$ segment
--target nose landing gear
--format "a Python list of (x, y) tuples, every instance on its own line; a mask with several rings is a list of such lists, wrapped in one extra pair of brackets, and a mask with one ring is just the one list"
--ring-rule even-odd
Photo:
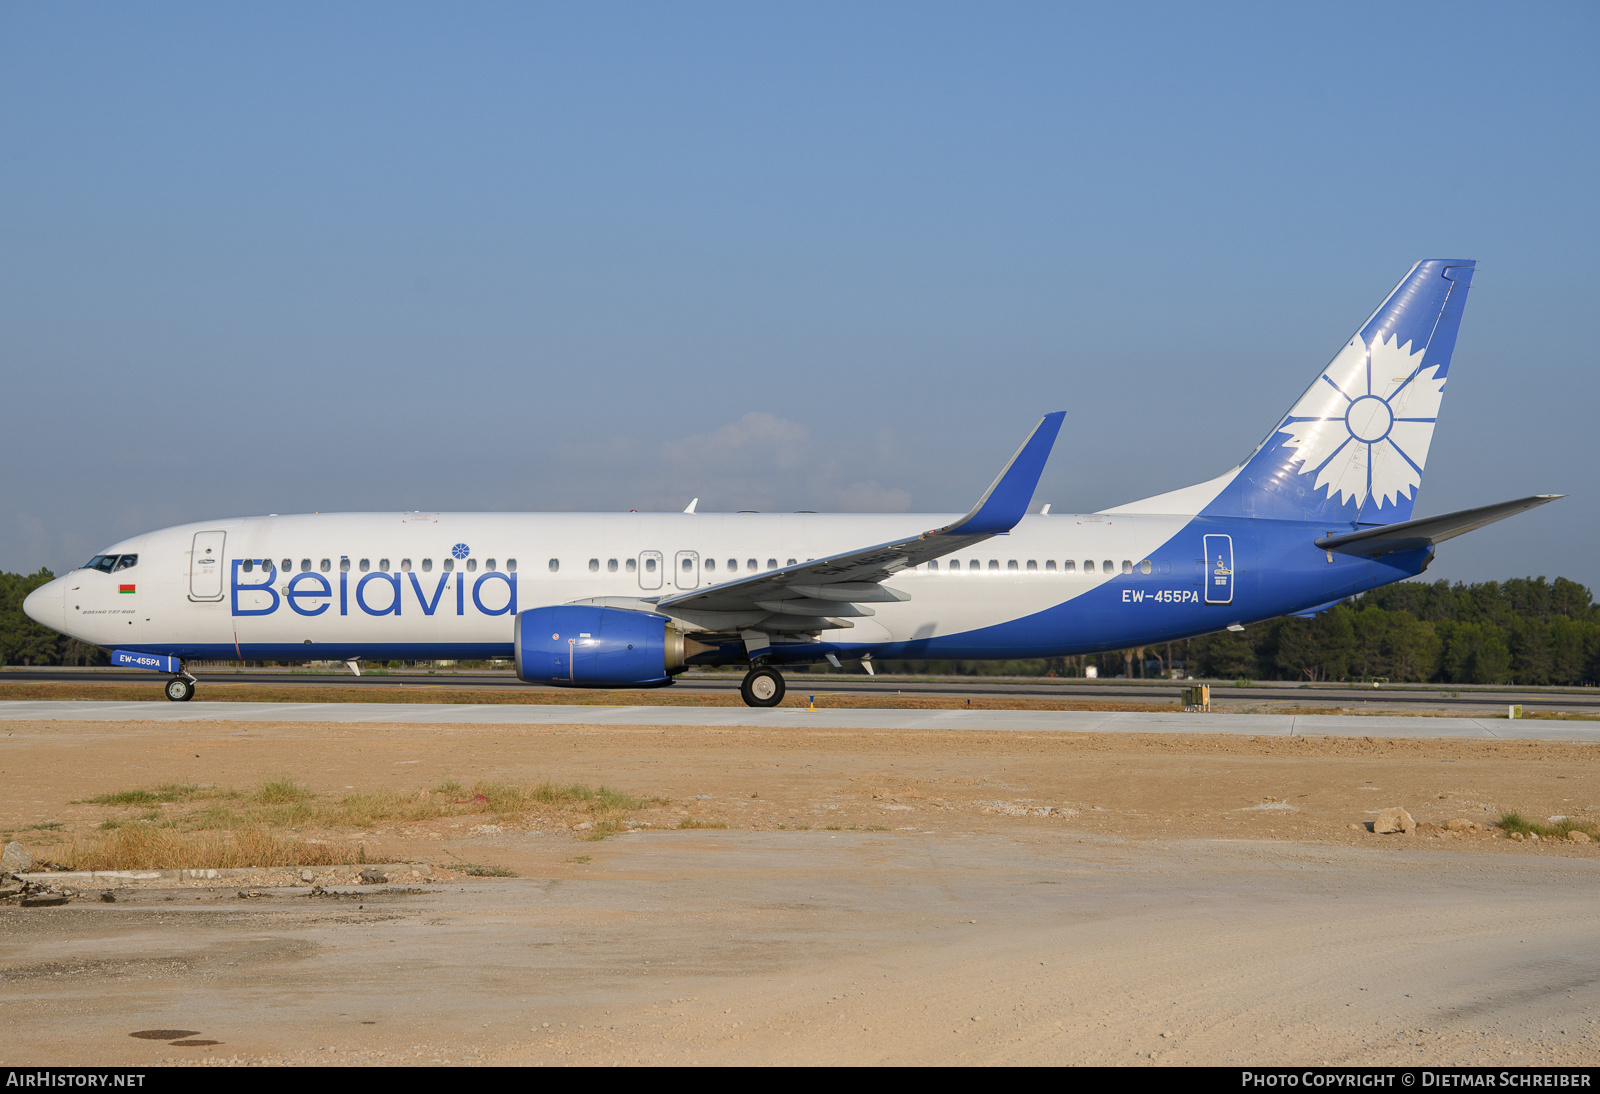
[(786, 688), (784, 679), (777, 669), (767, 666), (758, 666), (751, 669), (742, 682), (740, 692), (744, 702), (750, 707), (776, 707), (784, 697)]
[(164, 690), (167, 700), (179, 702), (189, 701), (195, 693), (196, 687), (194, 679), (186, 675), (172, 677), (166, 684)]

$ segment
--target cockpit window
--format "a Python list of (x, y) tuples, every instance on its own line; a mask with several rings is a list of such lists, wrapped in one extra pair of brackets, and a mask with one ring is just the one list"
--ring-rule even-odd
[(138, 558), (137, 554), (113, 555), (96, 555), (82, 568), (108, 573), (114, 572), (130, 568), (137, 564)]
[(118, 557), (115, 564), (112, 568), (112, 572), (120, 571), (134, 567), (137, 563), (138, 559), (138, 554), (123, 554)]

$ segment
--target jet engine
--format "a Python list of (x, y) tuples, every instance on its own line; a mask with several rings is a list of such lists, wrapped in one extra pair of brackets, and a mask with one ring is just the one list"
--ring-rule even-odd
[(526, 682), (579, 687), (647, 687), (668, 685), (685, 666), (685, 638), (665, 615), (630, 609), (574, 604), (533, 609), (519, 613), (515, 628), (515, 667), (520, 678)]

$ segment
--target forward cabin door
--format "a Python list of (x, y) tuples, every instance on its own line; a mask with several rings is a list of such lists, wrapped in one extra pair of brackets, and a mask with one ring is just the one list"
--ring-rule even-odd
[(190, 577), (189, 600), (198, 602), (219, 601), (223, 598), (225, 565), (224, 550), (226, 533), (222, 531), (203, 531), (195, 534), (193, 538)]

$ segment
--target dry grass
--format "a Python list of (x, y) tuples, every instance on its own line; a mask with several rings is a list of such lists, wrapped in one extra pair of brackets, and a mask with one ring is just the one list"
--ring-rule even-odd
[[(546, 782), (528, 786), (480, 781), (468, 787), (449, 779), (431, 789), (360, 792), (325, 799), (291, 778), (273, 778), (249, 790), (168, 783), (152, 790), (134, 789), (101, 795), (89, 801), (118, 811), (99, 822), (100, 836), (81, 844), (74, 841), (66, 857), (76, 869), (210, 868), (238, 866), (287, 866), (340, 864), (365, 861), (361, 847), (338, 833), (460, 816), (478, 816), (511, 823), (541, 811), (577, 812), (590, 820), (584, 839), (602, 839), (621, 831), (626, 814), (666, 802), (663, 798), (640, 798), (604, 787)], [(466, 872), (487, 876), (508, 876), (499, 867), (468, 863)], [(329, 835), (325, 840), (300, 835), (302, 829)]]
[(212, 787), (203, 787), (193, 784), (166, 783), (153, 790), (137, 789), (110, 793), (83, 800), (84, 803), (111, 806), (129, 806), (182, 803), (219, 797), (238, 797), (240, 792)]
[(1556, 822), (1543, 824), (1531, 821), (1515, 811), (1501, 812), (1498, 825), (1507, 833), (1536, 834), (1543, 838), (1565, 839), (1571, 831), (1580, 831), (1594, 839), (1600, 839), (1600, 826), (1591, 820), (1569, 817)]
[(358, 792), (324, 800), (308, 788), (289, 779), (273, 779), (248, 792), (216, 787), (187, 787), (121, 791), (89, 799), (91, 803), (128, 808), (153, 803), (205, 803), (203, 808), (181, 813), (146, 812), (138, 816), (108, 817), (100, 824), (104, 830), (132, 824), (151, 824), (188, 830), (293, 829), (363, 829), (382, 824), (418, 822), (465, 815), (482, 815), (507, 820), (535, 811), (554, 808), (580, 811), (603, 819), (665, 803), (665, 798), (639, 798), (605, 787), (545, 782), (530, 786), (481, 781), (468, 788), (450, 779), (431, 789)]
[(677, 827), (684, 830), (695, 829), (727, 829), (728, 825), (725, 821), (704, 819), (690, 815), (682, 817)]
[(283, 839), (262, 828), (246, 828), (231, 833), (185, 832), (174, 828), (141, 823), (125, 825), (84, 844), (74, 841), (65, 857), (65, 864), (79, 870), (191, 869), (341, 865), (366, 861), (360, 847), (344, 840)]

